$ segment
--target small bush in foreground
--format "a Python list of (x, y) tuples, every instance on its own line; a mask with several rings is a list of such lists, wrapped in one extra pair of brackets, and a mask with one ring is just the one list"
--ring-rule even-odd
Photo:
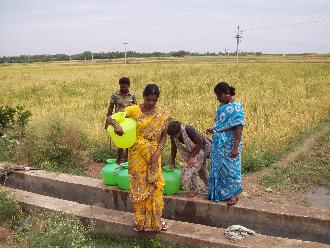
[(71, 216), (59, 214), (52, 214), (50, 215), (40, 214), (33, 217), (33, 221), (30, 226), (25, 229), (26, 230), (17, 231), (15, 238), (20, 245), (24, 247), (29, 247), (38, 248), (42, 247), (47, 248), (72, 248), (85, 247), (89, 240), (89, 234), (92, 228), (85, 227), (78, 218)]
[(78, 122), (62, 118), (56, 115), (45, 119), (42, 123), (29, 127), (25, 137), (17, 147), (16, 152), (16, 162), (40, 167), (44, 169), (58, 171), (66, 173), (71, 173), (80, 174), (83, 172), (84, 168), (83, 162), (79, 151), (84, 148), (84, 143), (86, 138)]
[(21, 213), (21, 209), (19, 205), (7, 192), (1, 191), (0, 192), (0, 224), (13, 218), (17, 216)]

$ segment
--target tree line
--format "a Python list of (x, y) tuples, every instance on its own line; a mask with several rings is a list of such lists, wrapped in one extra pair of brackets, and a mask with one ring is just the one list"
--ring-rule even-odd
[[(61, 54), (52, 54), (30, 55), (10, 56), (6, 56), (0, 57), (0, 64), (9, 63), (24, 63), (43, 62), (58, 61), (81, 60), (92, 60), (92, 51), (86, 51), (78, 54), (71, 55)], [(174, 57), (195, 56), (207, 56), (230, 55), (235, 55), (235, 53), (221, 52), (217, 53), (213, 52), (207, 52), (203, 53), (191, 52), (183, 50), (168, 52), (152, 52), (148, 53), (132, 51), (127, 51), (127, 57)], [(120, 58), (124, 58), (125, 56), (124, 52), (117, 51), (115, 52), (105, 52), (93, 53), (93, 59), (105, 59), (110, 60)], [(243, 52), (239, 55), (261, 55), (261, 52)]]

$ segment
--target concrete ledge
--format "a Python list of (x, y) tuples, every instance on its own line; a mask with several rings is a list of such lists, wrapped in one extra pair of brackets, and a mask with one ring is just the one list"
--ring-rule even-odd
[[(141, 232), (137, 233), (133, 231), (132, 227), (134, 220), (133, 214), (125, 212), (87, 205), (50, 197), (15, 189), (0, 187), (12, 193), (18, 202), (20, 202), (24, 209), (28, 211), (44, 211), (61, 212), (76, 215), (88, 223), (94, 223), (96, 231), (109, 232), (115, 234), (120, 234), (140, 236), (152, 236), (156, 233), (143, 233)], [(224, 229), (218, 228), (184, 222), (168, 220), (169, 228), (166, 232), (157, 233), (162, 240), (171, 243), (179, 243), (196, 247), (202, 247), (206, 246), (217, 247), (326, 247), (328, 246), (320, 243), (281, 238), (255, 234), (237, 243), (232, 243), (224, 237)]]
[[(330, 244), (330, 211), (325, 209), (311, 208), (278, 204), (249, 200), (242, 200), (235, 206), (229, 208), (223, 203), (213, 203), (201, 197), (192, 199), (189, 199), (177, 196), (166, 196), (165, 201), (164, 218), (217, 227), (227, 227), (233, 224), (239, 224), (254, 230), (261, 234), (306, 240), (315, 241)], [(96, 204), (103, 207), (128, 212), (133, 212), (129, 199), (128, 191), (122, 191), (115, 187), (105, 186), (101, 180), (93, 178), (41, 171), (21, 173), (15, 172), (10, 175), (7, 181), (6, 186), (20, 189), (40, 194), (91, 205)]]

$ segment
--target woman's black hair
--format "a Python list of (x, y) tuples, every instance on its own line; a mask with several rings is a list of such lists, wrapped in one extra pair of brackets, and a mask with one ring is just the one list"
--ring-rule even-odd
[(219, 82), (214, 88), (214, 92), (217, 93), (228, 93), (232, 96), (236, 95), (235, 94), (235, 88), (229, 85), (228, 83), (224, 82)]
[(119, 84), (125, 84), (129, 86), (130, 86), (130, 79), (126, 77), (123, 77), (119, 79)]
[(152, 95), (156, 95), (158, 99), (159, 95), (160, 97), (160, 92), (159, 88), (156, 84), (150, 83), (152, 84), (148, 84), (145, 88), (143, 92), (143, 97), (149, 96)]
[(178, 121), (171, 121), (169, 125), (167, 130), (167, 134), (171, 136), (177, 135), (181, 130), (181, 123)]

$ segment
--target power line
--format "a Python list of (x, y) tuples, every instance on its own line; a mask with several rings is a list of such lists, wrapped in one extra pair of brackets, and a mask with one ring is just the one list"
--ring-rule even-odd
[(307, 44), (297, 43), (285, 42), (270, 40), (260, 38), (248, 37), (250, 39), (254, 40), (267, 42), (272, 43), (282, 44), (287, 45), (300, 46), (305, 47), (309, 47), (324, 48), (329, 49), (330, 47), (316, 45), (314, 44)]
[[(148, 48), (161, 49), (165, 46), (175, 47), (179, 49), (184, 46), (184, 50), (185, 49), (190, 46), (203, 45), (213, 44), (232, 39), (232, 37), (222, 35), (214, 33), (206, 39), (198, 39), (194, 40), (190, 39), (185, 41), (175, 42), (161, 42), (160, 44), (134, 43), (134, 47), (142, 47)], [(292, 27), (303, 25), (321, 23), (325, 23), (330, 21), (330, 16), (326, 16), (318, 19), (288, 23), (284, 24), (270, 25), (258, 27), (249, 27), (245, 28), (240, 32), (246, 31), (267, 30)], [(283, 42), (256, 38), (252, 38), (248, 37), (248, 38), (261, 41), (273, 43), (284, 44), (298, 46), (308, 47), (329, 48), (329, 47), (307, 44)], [(238, 58), (238, 48), (241, 36), (238, 39), (237, 35), (240, 36), (240, 34), (235, 35), (236, 43), (236, 53)], [(147, 34), (143, 34), (137, 35), (142, 37), (152, 35), (152, 33)], [(229, 26), (224, 28), (229, 30)], [(221, 38), (215, 38), (221, 36)], [(125, 47), (126, 50), (126, 44)]]
[(330, 16), (328, 16), (318, 20), (304, 21), (291, 23), (285, 24), (271, 25), (258, 27), (252, 28), (247, 28), (243, 30), (245, 31), (262, 30), (273, 29), (287, 27), (291, 27), (295, 26), (308, 24), (323, 23), (330, 22)]

